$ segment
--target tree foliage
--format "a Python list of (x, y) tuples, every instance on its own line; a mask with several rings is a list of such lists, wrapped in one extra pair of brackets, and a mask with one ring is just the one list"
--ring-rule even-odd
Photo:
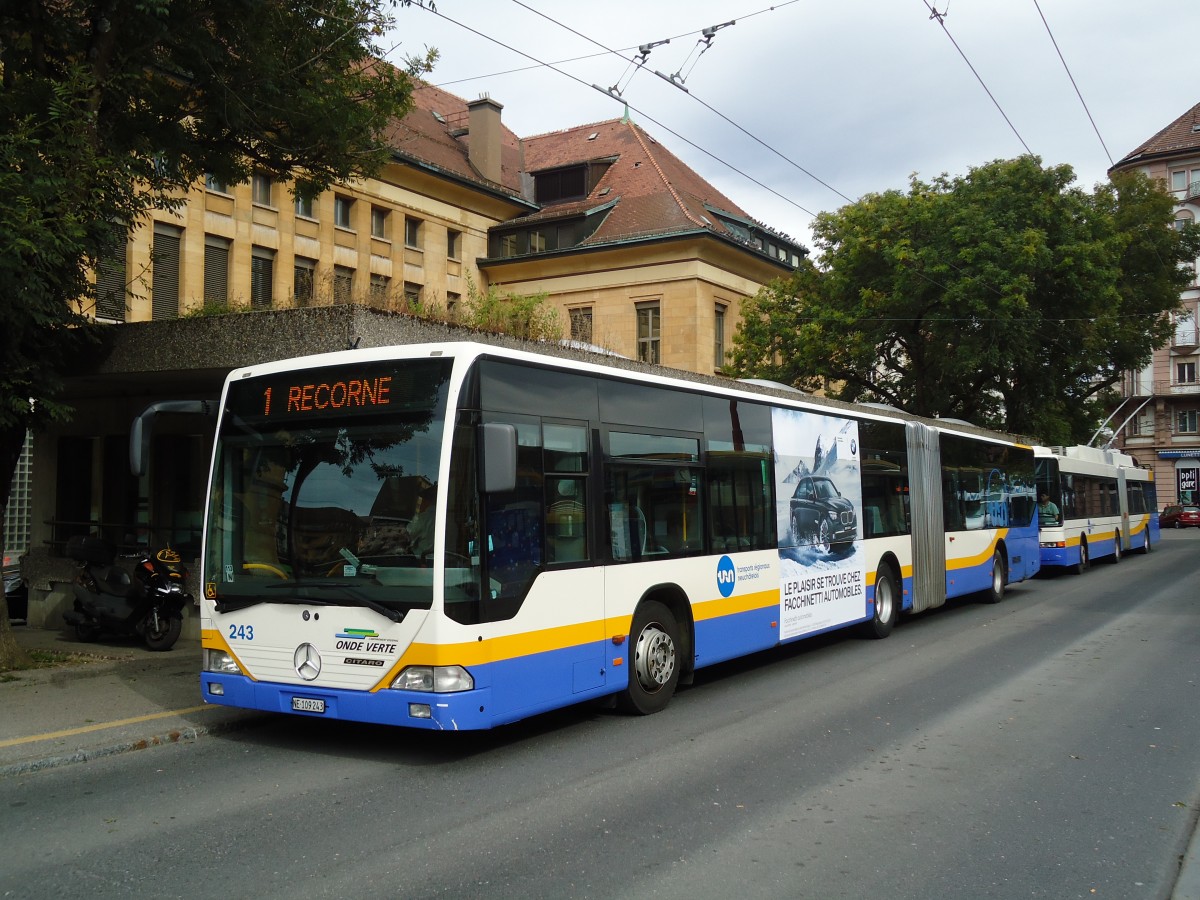
[(79, 356), (89, 337), (86, 314), (92, 303), (89, 272), (114, 246), (114, 232), (139, 226), (152, 209), (178, 207), (190, 186), (208, 172), (235, 184), (258, 172), (295, 181), (299, 192), (311, 196), (331, 183), (372, 175), (389, 157), (387, 134), (394, 121), (411, 107), (412, 75), (428, 68), (437, 54), (411, 60), (404, 71), (382, 62), (376, 42), (391, 24), (392, 0), (108, 0), (33, 0), (0, 5), (0, 268), (0, 511), (6, 506), (11, 476), (26, 430), (70, 414), (59, 398), (64, 367)]
[(1073, 185), (1074, 173), (1068, 165), (1044, 167), (1035, 156), (980, 165), (961, 177), (940, 176), (928, 184), (912, 177), (909, 192), (885, 191), (816, 218), (813, 230), (821, 264), (805, 263), (788, 279), (769, 284), (743, 307), (743, 323), (735, 336), (732, 370), (740, 375), (770, 378), (810, 390), (828, 387), (830, 394), (844, 400), (882, 402), (920, 415), (954, 417), (1059, 444), (1086, 440), (1097, 425), (1100, 404), (1125, 371), (1145, 365), (1170, 334), (1170, 316), (1191, 276), (1180, 267), (1200, 256), (1200, 233), (1172, 229), (1173, 200), (1160, 186), (1139, 174), (1118, 176), (1089, 193)]

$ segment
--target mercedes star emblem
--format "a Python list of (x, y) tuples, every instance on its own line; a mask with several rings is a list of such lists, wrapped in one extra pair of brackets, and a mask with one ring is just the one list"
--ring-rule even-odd
[(311, 681), (317, 678), (320, 673), (322, 663), (320, 654), (312, 644), (304, 643), (297, 647), (294, 656), (294, 666), (299, 676), (306, 681)]

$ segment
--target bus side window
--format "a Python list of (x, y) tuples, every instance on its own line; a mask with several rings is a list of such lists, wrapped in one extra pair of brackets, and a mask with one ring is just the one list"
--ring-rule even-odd
[(576, 562), (587, 559), (586, 502), (585, 481), (581, 478), (553, 478), (547, 478), (547, 521), (546, 526), (548, 563)]
[(487, 494), (484, 499), (486, 532), (484, 537), (489, 588), (483, 599), (482, 621), (495, 621), (513, 617), (519, 609), (529, 588), (542, 565), (544, 504), (542, 462), (542, 445), (540, 424), (536, 418), (510, 415), (492, 420), (516, 425), (518, 438), (517, 457), (517, 483), (513, 491)]
[(589, 469), (588, 430), (586, 426), (545, 422), (543, 428), (545, 483), (545, 524), (547, 563), (570, 563), (589, 559), (587, 525), (587, 473)]

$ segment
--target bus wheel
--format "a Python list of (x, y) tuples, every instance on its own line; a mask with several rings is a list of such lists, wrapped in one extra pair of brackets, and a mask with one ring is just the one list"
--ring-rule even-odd
[(878, 571), (875, 582), (874, 613), (872, 620), (864, 625), (865, 636), (879, 640), (885, 638), (891, 633), (898, 616), (898, 592), (895, 579), (890, 569), (885, 566)]
[(1079, 558), (1074, 567), (1074, 572), (1079, 575), (1083, 574), (1088, 567), (1088, 551), (1086, 541), (1081, 538), (1079, 549)]
[(1142, 552), (1144, 554), (1148, 554), (1152, 552), (1152, 545), (1150, 536), (1149, 527), (1147, 527), (1143, 533), (1144, 535), (1143, 539)]
[(645, 715), (659, 712), (668, 704), (679, 681), (681, 662), (679, 655), (680, 642), (678, 626), (674, 615), (665, 605), (657, 601), (647, 601), (639, 605), (634, 617), (630, 638), (629, 686), (618, 698), (618, 705), (625, 711)]
[(983, 593), (982, 598), (985, 603), (998, 603), (1004, 598), (1006, 585), (1004, 562), (999, 551), (994, 554), (992, 562), (990, 586)]
[(1118, 530), (1115, 534), (1114, 550), (1111, 560), (1112, 564), (1119, 564), (1122, 559), (1122, 550), (1121, 535)]

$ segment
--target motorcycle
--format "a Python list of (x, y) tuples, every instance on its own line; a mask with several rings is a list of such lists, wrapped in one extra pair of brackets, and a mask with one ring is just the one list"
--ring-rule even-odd
[(147, 549), (138, 555), (133, 576), (115, 563), (116, 551), (110, 542), (94, 536), (76, 536), (68, 540), (67, 556), (81, 565), (72, 587), (75, 595), (73, 610), (64, 613), (65, 621), (74, 627), (76, 636), (81, 641), (95, 641), (102, 632), (126, 635), (139, 634), (151, 650), (166, 651), (174, 645), (182, 630), (182, 607), (193, 598), (183, 589), (187, 572), (178, 553), (169, 547), (153, 550)]

